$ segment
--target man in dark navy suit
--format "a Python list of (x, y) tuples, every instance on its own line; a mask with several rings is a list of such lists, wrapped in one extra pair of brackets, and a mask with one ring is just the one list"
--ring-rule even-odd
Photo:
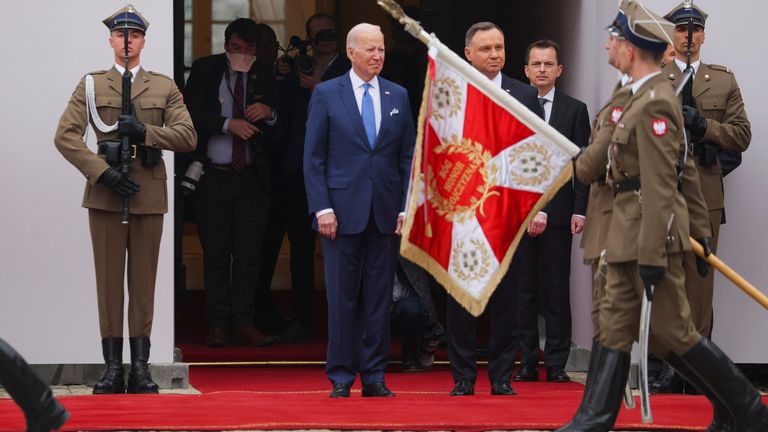
[[(521, 368), (514, 381), (538, 381), (537, 365), (539, 349), (538, 319), (538, 294), (543, 296), (543, 313), (546, 324), (546, 337), (544, 360), (547, 371), (547, 380), (551, 382), (570, 382), (569, 378), (564, 369), (570, 352), (571, 332), (570, 290), (569, 285), (572, 235), (582, 232), (585, 220), (588, 188), (575, 179), (562, 187), (544, 209), (534, 216), (528, 227), (528, 233), (522, 237), (511, 266), (518, 288), (519, 314), (517, 339), (521, 350)], [(590, 134), (590, 124), (586, 105), (555, 88), (555, 81), (562, 74), (563, 66), (559, 61), (560, 47), (552, 40), (538, 40), (527, 47), (525, 73), (531, 83), (538, 91), (539, 102), (544, 110), (544, 120), (579, 147), (586, 147)]]
[[(515, 395), (514, 389), (509, 385), (514, 363), (513, 328), (516, 317), (516, 296), (511, 281), (511, 272), (507, 272), (489, 301), (488, 306), (491, 322), (491, 333), (488, 350), (489, 360), (488, 369), (493, 395)], [(541, 116), (542, 111), (536, 97), (536, 90), (528, 85), (504, 75), (501, 71), (505, 62), (504, 34), (499, 27), (489, 22), (480, 22), (471, 26), (465, 36), (465, 56), (472, 65), (492, 81), (518, 100), (532, 111)], [(476, 342), (476, 319), (451, 297), (447, 305), (447, 322), (448, 352), (455, 386), (450, 395), (455, 396), (473, 395), (477, 372), (477, 366), (475, 360)]]
[(347, 53), (352, 65), (351, 72), (316, 85), (309, 104), (303, 167), (310, 214), (315, 215), (314, 228), (322, 235), (328, 315), (329, 336), (326, 372), (334, 387), (329, 397), (348, 397), (356, 374), (354, 364), (357, 359), (363, 386), (362, 396), (395, 396), (384, 384), (384, 370), (387, 364), (390, 342), (390, 314), (398, 237), (401, 232), (415, 136), (407, 90), (378, 76), (383, 66), (385, 50), (383, 34), (378, 26), (362, 23), (352, 28), (347, 37)]

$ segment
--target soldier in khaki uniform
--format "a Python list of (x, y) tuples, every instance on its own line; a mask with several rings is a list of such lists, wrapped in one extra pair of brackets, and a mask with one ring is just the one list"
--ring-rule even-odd
[(624, 0), (612, 28), (617, 34), (617, 53), (621, 70), (632, 78), (632, 94), (611, 136), (609, 152), (610, 182), (614, 195), (610, 225), (605, 245), (607, 266), (605, 293), (600, 303), (599, 316), (600, 337), (597, 362), (582, 405), (574, 419), (560, 431), (609, 431), (617, 416), (630, 364), (630, 348), (638, 337), (640, 308), (645, 291), (653, 290), (652, 329), (651, 350), (666, 360), (685, 375), (693, 374), (710, 400), (723, 404), (736, 430), (755, 431), (768, 428), (768, 412), (757, 391), (717, 346), (694, 331), (684, 290), (683, 252), (690, 250), (688, 210), (684, 196), (678, 189), (677, 161), (684, 151), (682, 112), (674, 89), (660, 72), (660, 59), (671, 36), (673, 25), (635, 1)]
[[(696, 105), (683, 107), (685, 126), (691, 132), (693, 156), (708, 209), (712, 235), (710, 247), (714, 253), (717, 249), (720, 224), (725, 221), (723, 176), (730, 167), (722, 166), (717, 155), (727, 151), (739, 155), (750, 145), (751, 129), (739, 88), (732, 71), (723, 66), (700, 62), (700, 50), (705, 38), (704, 30), (707, 14), (697, 6), (686, 7), (682, 2), (664, 17), (676, 25), (673, 40), (675, 51), (675, 59), (664, 66), (661, 73), (671, 82), (676, 85), (686, 67), (687, 34), (688, 22), (692, 22), (693, 27), (690, 62), (695, 72), (693, 83), (693, 95)], [(702, 336), (711, 337), (713, 314), (713, 300), (714, 272), (703, 273), (697, 271), (697, 264), (693, 253), (686, 253), (684, 261), (687, 296), (695, 328)], [(659, 379), (652, 383), (651, 391), (655, 393), (682, 392), (682, 383), (668, 367), (659, 374)]]
[[(160, 150), (191, 151), (195, 147), (196, 135), (192, 122), (175, 83), (169, 77), (141, 69), (140, 58), (148, 22), (139, 12), (129, 5), (103, 21), (110, 31), (110, 44), (114, 52), (114, 68), (90, 73), (79, 82), (61, 118), (54, 139), (57, 150), (87, 178), (82, 206), (87, 207), (94, 253), (101, 338), (106, 370), (94, 387), (94, 394), (126, 392), (122, 364), (124, 286), (126, 252), (128, 256), (128, 318), (131, 355), (131, 368), (127, 385), (129, 393), (157, 393), (158, 387), (152, 380), (147, 364), (153, 315), (155, 280), (164, 213), (167, 212), (167, 173)], [(132, 145), (132, 159), (128, 175), (121, 173), (113, 157), (105, 155), (112, 144), (122, 136), (128, 136)], [(131, 96), (135, 114), (121, 116), (122, 92), (122, 74), (125, 69), (124, 37), (127, 33), (129, 40), (128, 68), (133, 76)], [(98, 153), (93, 153), (83, 141), (90, 121), (98, 141)], [(128, 224), (121, 224), (122, 199), (129, 196), (130, 215)]]

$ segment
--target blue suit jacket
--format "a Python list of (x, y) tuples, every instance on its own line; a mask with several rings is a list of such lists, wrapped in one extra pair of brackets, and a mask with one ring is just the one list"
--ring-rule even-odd
[[(394, 233), (398, 214), (404, 209), (415, 139), (415, 131), (407, 91), (401, 86), (379, 77), (381, 108), (381, 123), (375, 146), (371, 149), (366, 137), (361, 115), (357, 107), (350, 77), (348, 73), (331, 80), (326, 81), (315, 87), (310, 101), (306, 129), (304, 160), (305, 183), (310, 214), (330, 207), (334, 210), (338, 223), (337, 233), (342, 235), (357, 234), (364, 230), (372, 216), (380, 233)], [(317, 229), (316, 220), (313, 224)]]

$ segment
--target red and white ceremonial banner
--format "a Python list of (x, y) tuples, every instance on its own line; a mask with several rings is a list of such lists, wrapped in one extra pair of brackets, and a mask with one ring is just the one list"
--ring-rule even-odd
[(572, 175), (571, 159), (579, 149), (537, 116), (438, 42), (430, 44), (429, 71), (421, 110), (400, 254), (428, 270), (459, 303), (475, 316), (482, 313), (492, 293), (507, 271), (515, 249), (530, 220)]

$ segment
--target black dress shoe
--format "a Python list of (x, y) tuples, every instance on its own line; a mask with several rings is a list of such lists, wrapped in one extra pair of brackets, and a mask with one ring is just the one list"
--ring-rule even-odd
[(517, 382), (533, 382), (538, 381), (539, 377), (538, 371), (536, 367), (524, 365), (519, 369), (517, 374), (513, 380)]
[(335, 383), (331, 392), (329, 395), (330, 398), (346, 398), (350, 397), (350, 392), (351, 384)]
[(564, 383), (572, 381), (570, 378), (562, 368), (547, 368), (547, 381), (549, 382)]
[(474, 395), (474, 383), (468, 379), (461, 379), (456, 382), (453, 390), (451, 391), (450, 396), (469, 396)]
[(368, 385), (364, 385), (362, 389), (362, 397), (395, 397), (395, 394), (387, 388), (383, 382), (379, 382)]
[(491, 395), (505, 395), (509, 396), (517, 394), (510, 384), (506, 382), (502, 382), (498, 383), (493, 383), (491, 389)]

